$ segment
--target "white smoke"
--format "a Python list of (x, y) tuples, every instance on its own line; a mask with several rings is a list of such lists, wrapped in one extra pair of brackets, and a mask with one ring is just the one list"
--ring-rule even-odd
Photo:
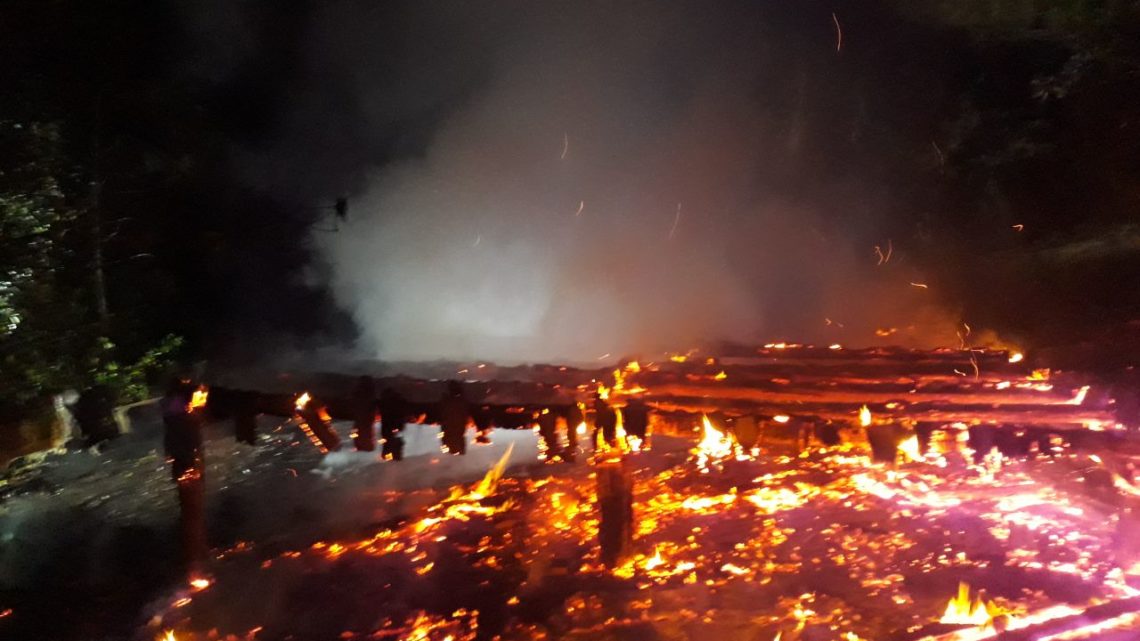
[[(284, 192), (304, 166), (310, 183), (332, 185), (352, 173), (360, 186), (350, 193), (350, 216), (337, 233), (315, 233), (313, 239), (336, 299), (356, 320), (364, 353), (391, 359), (477, 358), (503, 361), (591, 361), (601, 356), (676, 350), (719, 339), (750, 341), (782, 337), (850, 344), (874, 342), (875, 324), (906, 326), (910, 317), (928, 314), (930, 293), (906, 286), (915, 278), (900, 247), (888, 272), (876, 269), (870, 233), (882, 220), (883, 188), (848, 175), (837, 181), (817, 164), (846, 155), (863, 120), (861, 99), (825, 78), (836, 62), (829, 12), (821, 13), (817, 33), (786, 31), (767, 22), (773, 10), (723, 7), (702, 2), (413, 4), (378, 17), (375, 5), (347, 0), (321, 8), (305, 32), (303, 82), (293, 99), (287, 139), (249, 164), (259, 185)], [(329, 101), (350, 96), (347, 107)]]

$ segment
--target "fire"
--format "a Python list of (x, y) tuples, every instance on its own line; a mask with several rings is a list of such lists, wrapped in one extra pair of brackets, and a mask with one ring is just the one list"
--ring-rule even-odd
[(175, 634), (173, 630), (167, 630), (163, 635), (155, 641), (177, 641)]
[(407, 627), (399, 631), (398, 641), (427, 641), (431, 640), (450, 641), (471, 641), (476, 635), (477, 624), (475, 623), (478, 611), (461, 609), (452, 613), (451, 617), (444, 617), (420, 611)]
[(654, 551), (654, 555), (646, 560), (643, 566), (645, 570), (650, 571), (664, 564), (665, 560), (661, 555), (659, 546), (655, 546)]
[(1072, 405), (1082, 405), (1088, 393), (1090, 386), (1086, 385), (1080, 388), (1077, 392), (1074, 397), (1067, 402), (1067, 404)]
[(925, 460), (920, 448), (917, 435), (913, 435), (899, 443), (899, 449), (909, 461), (918, 461)]
[[(674, 443), (662, 438), (670, 465), (630, 465), (636, 518), (630, 525), (636, 550), (617, 568), (600, 565), (596, 555), (600, 525), (588, 466), (557, 468), (580, 473), (505, 479), (513, 453), (510, 449), (484, 473), (370, 539), (313, 546), (320, 559), (397, 555), (398, 563), (380, 562), (381, 572), (407, 571), (411, 578), (439, 576), (451, 557), (460, 553), (507, 605), (518, 605), (528, 590), (575, 571), (587, 578), (606, 571), (606, 584), (637, 595), (627, 616), (605, 607), (609, 592), (566, 596), (559, 626), (580, 636), (610, 636), (641, 620), (669, 626), (689, 622), (687, 586), (732, 590), (756, 581), (774, 593), (798, 594), (800, 568), (832, 564), (862, 588), (844, 599), (825, 593), (816, 599), (786, 597), (774, 603), (741, 603), (769, 640), (781, 628), (797, 639), (813, 634), (851, 641), (888, 637), (891, 628), (917, 630), (940, 614), (943, 624), (972, 626), (960, 638), (996, 638), (998, 629), (1017, 629), (1051, 597), (1027, 590), (1019, 600), (996, 604), (962, 584), (942, 614), (915, 584), (951, 584), (990, 564), (995, 545), (1009, 567), (1082, 578), (1107, 594), (1129, 594), (1124, 572), (1105, 559), (1096, 537), (1117, 528), (1064, 502), (1063, 493), (1032, 485), (1034, 468), (1012, 460), (1001, 474), (980, 478), (963, 447), (969, 424), (988, 424), (988, 418), (972, 419), (963, 412), (946, 413), (928, 452), (911, 433), (898, 446), (906, 460), (927, 462), (898, 467), (868, 466), (866, 443), (859, 438), (834, 446), (791, 450), (777, 440), (750, 461), (724, 420), (688, 418), (690, 454), (684, 463), (672, 458)], [(910, 406), (924, 401), (859, 390), (828, 406), (826, 420), (868, 427), (888, 420), (911, 424)], [(351, 633), (363, 638), (462, 640), (466, 629), (448, 626), (447, 614), (392, 611), (399, 617), (383, 623), (384, 629)], [(814, 407), (780, 399), (741, 408), (709, 402), (704, 406), (763, 418), (767, 425), (816, 420)], [(699, 354), (690, 353), (691, 370), (663, 373), (656, 380), (685, 380), (734, 399), (712, 380), (714, 372), (732, 365), (734, 382), (748, 388), (748, 364), (731, 360), (707, 367)], [(594, 374), (608, 389), (618, 411), (630, 389), (657, 366), (629, 361)], [(963, 394), (978, 395), (981, 409), (996, 388), (1030, 399), (1039, 382), (1020, 374), (962, 384)], [(962, 536), (948, 542), (939, 524), (949, 510), (977, 516), (992, 535), (982, 547)], [(820, 345), (769, 353), (761, 359), (766, 369), (783, 354), (833, 363), (847, 358)], [(193, 593), (196, 618), (230, 592), (225, 580), (203, 593)], [(737, 615), (735, 607), (714, 605), (693, 624), (717, 626)], [(296, 400), (315, 428), (322, 400), (305, 393)], [(503, 638), (542, 638), (542, 625), (507, 629)], [(657, 417), (670, 429), (681, 414), (664, 401)], [(1121, 493), (1140, 496), (1140, 487), (1115, 474), (1111, 480)], [(778, 394), (797, 384), (763, 369)], [(1047, 404), (1065, 403), (1079, 390), (1058, 388)], [(946, 386), (959, 385), (940, 365), (932, 379)], [(1060, 407), (1064, 416), (1087, 422), (1084, 409)], [(848, 527), (847, 516), (857, 514), (859, 523), (882, 523), (883, 527)], [(862, 619), (864, 602), (886, 616)], [(894, 384), (895, 379), (855, 372), (876, 382)], [(842, 385), (864, 385), (862, 378), (842, 376)], [(567, 426), (583, 435), (589, 432), (585, 421)], [(1006, 628), (1007, 607), (1019, 613)], [(888, 413), (874, 419), (869, 403)], [(636, 440), (626, 434), (624, 442), (636, 451)], [(986, 469), (1002, 461), (988, 456)], [(680, 410), (701, 412), (694, 403)], [(525, 522), (525, 536), (513, 535)], [(596, 382), (576, 389), (593, 391)], [(920, 572), (925, 581), (909, 581)]]
[(972, 602), (969, 595), (970, 587), (966, 582), (960, 582), (957, 596), (949, 600), (945, 611), (940, 620), (944, 624), (986, 626), (997, 616), (1005, 612), (993, 602), (984, 603), (979, 595)]
[(192, 588), (199, 591), (210, 587), (211, 583), (209, 579), (199, 577), (193, 579), (189, 582)]
[[(471, 514), (491, 515), (507, 509), (513, 506), (510, 501), (496, 507), (480, 505), (480, 502), (494, 494), (503, 475), (513, 450), (512, 442), (497, 463), (491, 467), (481, 480), (467, 492), (460, 486), (454, 487), (445, 501), (435, 506), (430, 512), (434, 514), (440, 514), (444, 517), (467, 521)], [(444, 520), (437, 516), (430, 516), (421, 520), (418, 525), (418, 531), (423, 531)]]
[(586, 422), (582, 420), (575, 429), (575, 433), (578, 435), (584, 435), (587, 433), (588, 429)]
[(714, 427), (706, 415), (702, 415), (703, 435), (702, 439), (694, 450), (697, 455), (697, 465), (703, 472), (707, 472), (709, 463), (722, 461), (735, 455), (740, 448), (730, 434), (721, 431)]
[(511, 443), (500, 459), (485, 475), (467, 496), (472, 499), (479, 500), (488, 497), (494, 493), (499, 481), (502, 477), (513, 450), (513, 443)]
[(189, 405), (187, 407), (187, 413), (192, 412), (197, 409), (205, 407), (208, 399), (208, 388), (205, 386), (201, 386), (193, 392)]
[[(312, 428), (300, 414), (308, 405), (312, 399), (311, 395), (307, 392), (303, 392), (296, 400), (295, 405), (295, 410), (298, 414), (294, 418), (298, 426), (312, 444), (319, 450), (321, 454), (327, 454), (329, 450), (313, 430)], [(324, 408), (319, 408), (318, 418), (329, 423), (331, 420)]]
[(1020, 362), (1024, 359), (1024, 355), (1019, 352), (1014, 352), (1008, 357), (1008, 362), (1012, 363), (1016, 363)]
[(724, 380), (728, 377), (725, 371), (722, 370), (716, 374), (713, 378), (719, 381)]

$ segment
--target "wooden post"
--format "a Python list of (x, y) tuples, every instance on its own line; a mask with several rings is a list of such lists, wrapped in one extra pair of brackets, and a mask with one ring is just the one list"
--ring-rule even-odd
[(629, 555), (632, 545), (634, 527), (633, 518), (633, 486), (631, 474), (623, 458), (615, 458), (600, 461), (596, 466), (596, 480), (597, 498), (600, 514), (599, 537), (602, 562), (608, 567), (615, 567)]
[(876, 462), (895, 464), (900, 440), (897, 427), (893, 424), (876, 424), (867, 427), (866, 431), (868, 440), (872, 451), (872, 460)]
[(199, 575), (203, 570), (208, 557), (208, 550), (205, 521), (205, 502), (204, 481), (202, 477), (202, 464), (200, 460), (198, 467), (192, 468), (181, 475), (177, 482), (180, 512), (180, 527), (184, 559), (189, 575)]

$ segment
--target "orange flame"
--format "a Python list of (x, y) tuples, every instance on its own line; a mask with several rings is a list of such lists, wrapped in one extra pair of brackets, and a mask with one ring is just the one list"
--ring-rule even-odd
[(1020, 362), (1024, 359), (1024, 355), (1019, 352), (1014, 352), (1008, 357), (1008, 362), (1012, 363), (1016, 363)]
[(859, 417), (860, 425), (864, 427), (870, 426), (872, 422), (872, 415), (867, 405), (863, 405), (859, 411)]
[(902, 441), (899, 445), (898, 450), (910, 461), (921, 461), (925, 458), (920, 449), (917, 435), (914, 435)]
[(654, 555), (646, 560), (643, 567), (647, 570), (652, 570), (664, 564), (665, 560), (661, 555), (659, 547), (655, 545)]
[(1004, 613), (1002, 609), (993, 602), (984, 603), (979, 595), (972, 602), (969, 595), (970, 587), (967, 583), (960, 582), (957, 596), (949, 600), (945, 611), (939, 622), (945, 624), (986, 626), (997, 616)]
[(703, 436), (694, 451), (697, 455), (697, 466), (703, 472), (707, 472), (709, 464), (719, 462), (729, 458), (737, 454), (739, 447), (730, 434), (719, 430), (713, 426), (707, 415), (702, 415)]
[(497, 463), (491, 467), (481, 480), (466, 494), (459, 488), (453, 489), (450, 499), (455, 500), (462, 498), (478, 501), (493, 495), (499, 482), (503, 475), (507, 464), (513, 451), (513, 443), (511, 443)]
[(311, 395), (307, 392), (303, 392), (296, 400), (295, 405), (295, 409), (299, 411), (305, 408), (311, 399)]

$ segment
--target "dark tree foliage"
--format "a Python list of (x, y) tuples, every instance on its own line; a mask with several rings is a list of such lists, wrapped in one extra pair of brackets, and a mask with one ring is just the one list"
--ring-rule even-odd
[[(224, 127), (222, 89), (196, 76), (184, 65), (191, 47), (173, 3), (123, 0), (93, 3), (63, 0), (13, 0), (0, 5), (0, 134), (0, 405), (9, 416), (44, 394), (108, 382), (125, 401), (145, 395), (147, 383), (176, 353), (188, 359), (234, 347), (236, 326), (251, 327), (249, 335), (274, 332), (306, 334), (326, 325), (323, 296), (300, 285), (298, 276), (309, 255), (300, 241), (308, 227), (309, 208), (276, 201), (240, 184), (231, 174), (232, 133)], [(276, 312), (293, 303), (302, 311), (282, 316)]]
[[(1131, 284), (1140, 278), (1140, 232), (1135, 213), (1140, 197), (1140, 3), (1129, 0), (915, 0), (893, 4), (914, 28), (933, 34), (957, 34), (965, 39), (953, 52), (971, 72), (956, 86), (957, 106), (945, 112), (938, 136), (943, 159), (943, 188), (931, 223), (940, 227), (927, 251), (931, 259), (956, 268), (943, 271), (951, 299), (963, 301), (967, 315), (984, 325), (1002, 327), (1038, 346), (1070, 342), (1081, 336), (1108, 342), (1120, 339), (1119, 329), (1140, 316), (1140, 295)], [(1024, 225), (1024, 232), (1006, 233), (1013, 225)]]

